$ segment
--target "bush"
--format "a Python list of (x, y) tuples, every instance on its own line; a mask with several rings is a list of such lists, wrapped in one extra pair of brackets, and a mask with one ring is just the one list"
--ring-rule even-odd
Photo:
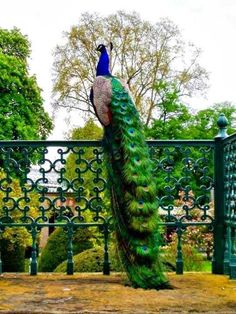
[(8, 239), (2, 239), (1, 242), (1, 252), (2, 264), (3, 272), (24, 272), (25, 268), (25, 247), (20, 244), (22, 243), (17, 242), (13, 243)]
[[(39, 265), (38, 270), (44, 272), (50, 272), (54, 270), (59, 264), (67, 258), (67, 235), (63, 228), (58, 228), (51, 234), (46, 245), (42, 251), (39, 260)], [(91, 238), (92, 236), (91, 231), (86, 228), (78, 228), (75, 233), (73, 239), (73, 249), (74, 255), (92, 247), (93, 246)]]
[[(85, 251), (74, 256), (74, 272), (102, 272), (103, 270), (104, 253), (104, 249), (102, 247), (98, 247), (96, 248), (92, 248)], [(110, 246), (109, 254), (110, 264), (110, 270), (113, 271), (121, 271), (121, 266), (120, 266), (118, 258), (115, 253), (115, 249), (113, 249), (113, 246)], [(65, 261), (59, 265), (55, 270), (55, 272), (66, 272), (66, 261)]]
[[(198, 252), (192, 245), (188, 244), (182, 244), (183, 263), (184, 267), (184, 271), (200, 271), (204, 270), (204, 260), (203, 255)], [(172, 271), (176, 269), (176, 265), (177, 245), (177, 237), (175, 234), (173, 237), (173, 241), (169, 244), (166, 246), (162, 248), (162, 259), (163, 263), (166, 267), (167, 272), (168, 271)]]
[[(3, 271), (8, 272), (20, 272), (24, 271), (24, 259), (25, 251), (26, 247), (31, 247), (32, 243), (32, 238), (30, 234), (25, 227), (8, 227), (4, 229), (4, 232), (0, 236), (0, 241), (1, 251), (3, 266)], [(0, 169), (0, 179), (1, 183), (0, 196), (0, 215), (2, 218), (2, 222), (7, 217), (6, 212), (3, 210), (4, 206), (10, 206), (6, 200), (6, 190), (9, 189), (10, 193), (10, 199), (14, 200), (14, 202), (21, 199), (20, 203), (20, 207), (23, 208), (27, 205), (31, 209), (26, 213), (33, 218), (36, 218), (38, 215), (38, 205), (39, 207), (38, 194), (35, 192), (29, 192), (28, 194), (29, 202), (24, 201), (21, 182), (19, 178), (13, 178), (7, 179), (7, 175), (4, 171)], [(9, 209), (13, 222), (18, 223), (22, 223), (23, 212), (15, 208), (13, 211)]]

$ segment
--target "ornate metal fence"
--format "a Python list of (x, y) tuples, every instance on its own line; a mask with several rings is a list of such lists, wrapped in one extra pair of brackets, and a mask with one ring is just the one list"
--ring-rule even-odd
[(176, 231), (177, 239), (176, 271), (179, 275), (183, 273), (182, 237), (185, 233), (189, 232), (189, 228), (205, 226), (208, 230), (213, 230), (214, 219), (213, 200), (213, 191), (214, 179), (213, 175), (214, 155), (214, 141), (179, 141), (152, 141), (148, 142), (150, 149), (150, 154), (154, 164), (154, 178), (157, 182), (158, 189), (159, 211), (162, 218), (163, 224), (167, 229), (172, 229), (172, 233)]
[[(109, 199), (109, 187), (106, 179), (106, 166), (103, 156), (102, 141), (1, 141), (0, 147), (0, 230), (2, 235), (9, 228), (25, 227), (32, 238), (32, 251), (30, 267), (30, 275), (37, 275), (37, 259), (36, 248), (37, 236), (43, 229), (51, 227), (63, 227), (67, 235), (67, 274), (73, 274), (73, 250), (72, 241), (74, 232), (77, 228), (88, 227), (98, 228), (104, 240), (104, 255), (103, 274), (109, 274), (108, 238), (112, 228), (112, 220)], [(235, 205), (236, 197), (234, 192), (236, 188), (234, 176), (236, 172), (234, 162), (236, 154), (236, 136), (225, 139), (225, 129), (226, 125), (219, 122), (220, 133), (215, 140), (169, 141), (147, 141), (150, 148), (150, 154), (154, 167), (153, 179), (157, 182), (158, 189), (159, 211), (162, 218), (162, 225), (169, 230), (176, 233), (177, 240), (176, 271), (180, 275), (183, 271), (182, 238), (190, 228), (203, 226), (214, 231), (214, 242), (213, 273), (229, 272), (231, 277), (235, 279)], [(0, 271), (4, 261), (0, 261)], [(225, 183), (222, 179), (225, 172)]]
[(224, 160), (224, 179), (225, 177), (224, 186), (224, 208), (225, 216), (224, 216), (226, 231), (225, 235), (226, 243), (225, 241), (224, 264), (224, 273), (230, 275), (230, 278), (236, 279), (236, 133), (224, 140), (223, 144)]

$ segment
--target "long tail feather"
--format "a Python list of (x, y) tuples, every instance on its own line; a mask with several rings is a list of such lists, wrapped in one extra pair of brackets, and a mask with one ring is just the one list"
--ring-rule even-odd
[(109, 165), (108, 169), (112, 191), (112, 199), (116, 229), (117, 239), (122, 262), (127, 273), (131, 283), (134, 287), (151, 288), (161, 288), (167, 283), (167, 279), (163, 273), (161, 264), (159, 259), (160, 231), (157, 226), (160, 221), (158, 214), (158, 205), (156, 197), (156, 188), (152, 174), (152, 164), (149, 157), (148, 148), (143, 134), (139, 116), (129, 93), (117, 78), (111, 77), (112, 95), (110, 107), (112, 115), (112, 123), (105, 128), (105, 135), (106, 149), (109, 160)]

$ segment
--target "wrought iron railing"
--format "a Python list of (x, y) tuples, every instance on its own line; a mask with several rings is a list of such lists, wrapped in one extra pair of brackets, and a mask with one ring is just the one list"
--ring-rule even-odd
[(214, 175), (213, 177), (214, 161), (214, 141), (200, 140), (191, 141), (183, 140), (177, 140), (173, 141), (149, 141), (148, 144), (150, 148), (150, 156), (154, 163), (154, 171), (153, 176), (157, 183), (158, 189), (159, 212), (162, 218), (162, 223), (167, 229), (175, 232), (177, 236), (176, 272), (179, 274), (183, 273), (184, 260), (182, 250), (182, 236), (190, 230), (189, 227), (198, 227), (205, 226), (212, 231), (214, 223), (213, 197)]
[[(104, 255), (103, 274), (109, 274), (108, 238), (112, 228), (112, 217), (110, 205), (109, 187), (107, 183), (106, 165), (103, 156), (103, 147), (101, 141), (1, 141), (0, 147), (0, 230), (2, 235), (8, 228), (25, 227), (28, 231), (32, 238), (32, 251), (30, 267), (31, 275), (37, 274), (37, 259), (36, 248), (37, 236), (43, 228), (56, 227), (63, 227), (67, 235), (67, 274), (73, 274), (73, 250), (72, 241), (74, 232), (79, 228), (90, 227), (98, 228), (104, 240)], [(219, 123), (220, 132), (215, 140), (194, 140), (148, 141), (150, 156), (153, 162), (153, 179), (157, 182), (158, 190), (159, 212), (162, 218), (162, 225), (177, 233), (176, 273), (183, 273), (182, 237), (192, 227), (206, 226), (210, 230), (214, 230), (214, 242), (213, 273), (221, 273), (228, 271), (235, 279), (235, 206), (236, 198), (235, 193), (236, 185), (232, 179), (236, 174), (234, 162), (236, 153), (236, 142), (235, 135), (227, 138), (225, 133), (226, 123)], [(224, 192), (224, 173), (226, 179)], [(0, 259), (0, 272), (2, 263)]]
[(224, 176), (225, 180), (224, 185), (224, 207), (225, 215), (224, 219), (226, 228), (225, 238), (226, 240), (225, 244), (224, 261), (224, 273), (229, 274), (231, 278), (236, 278), (236, 133), (235, 135), (230, 136), (224, 140), (223, 150), (224, 152)]

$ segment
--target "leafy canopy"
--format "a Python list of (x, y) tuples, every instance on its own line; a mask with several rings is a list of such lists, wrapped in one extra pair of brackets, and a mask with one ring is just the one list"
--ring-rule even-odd
[(170, 84), (174, 83), (180, 95), (187, 95), (191, 96), (196, 92), (203, 92), (207, 87), (206, 83), (208, 76), (204, 68), (199, 65), (198, 61), (200, 53), (199, 49), (183, 42), (179, 29), (174, 23), (167, 19), (163, 19), (155, 24), (142, 20), (137, 13), (126, 13), (122, 11), (103, 17), (97, 14), (85, 13), (81, 15), (77, 25), (72, 26), (70, 31), (65, 34), (65, 44), (55, 48), (54, 79), (55, 108), (65, 107), (79, 109), (84, 112), (93, 114), (94, 112), (89, 100), (90, 89), (95, 77), (95, 69), (99, 54), (94, 50), (101, 42), (108, 45), (111, 41), (114, 46), (111, 55), (111, 66), (112, 74), (121, 77), (126, 78), (134, 96), (135, 102), (140, 112), (144, 123), (148, 126), (159, 110), (156, 104), (160, 102), (162, 95), (162, 88), (152, 88), (155, 84), (164, 81)]
[(48, 136), (51, 131), (53, 126), (50, 118), (43, 108), (43, 100), (41, 96), (41, 91), (34, 76), (30, 76), (28, 72), (27, 58), (30, 52), (30, 45), (28, 39), (20, 33), (20, 31), (16, 29), (9, 31), (4, 29), (0, 29), (0, 120), (1, 124), (0, 133), (0, 140), (12, 140), (25, 139), (29, 140), (44, 139)]
[(185, 104), (181, 103), (175, 91), (172, 87), (168, 87), (168, 91), (165, 95), (162, 102), (158, 105), (160, 109), (160, 113), (157, 118), (153, 120), (150, 126), (145, 128), (145, 131), (147, 138), (152, 139), (213, 139), (218, 133), (217, 121), (221, 113), (225, 115), (229, 123), (227, 129), (228, 134), (233, 134), (236, 130), (236, 119), (235, 112), (236, 108), (234, 104), (229, 102), (224, 102), (215, 104), (211, 107), (194, 112)]

